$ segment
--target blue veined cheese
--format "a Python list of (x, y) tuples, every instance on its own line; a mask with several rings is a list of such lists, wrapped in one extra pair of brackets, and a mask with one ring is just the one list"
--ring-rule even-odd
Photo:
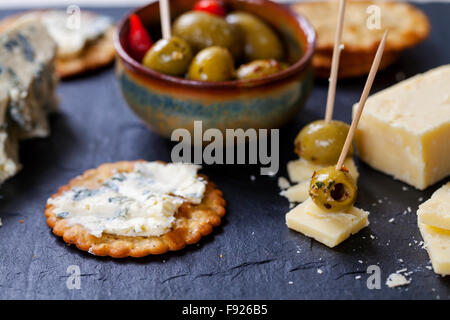
[(104, 233), (125, 236), (158, 236), (169, 232), (175, 219), (174, 214), (183, 203), (187, 201), (196, 204), (201, 202), (205, 191), (206, 181), (202, 178), (197, 176), (197, 172), (200, 167), (195, 165), (178, 163), (170, 164), (163, 164), (155, 162), (136, 163), (132, 172), (117, 172), (110, 178), (102, 183), (101, 187), (97, 189), (79, 188), (73, 188), (59, 196), (48, 200), (54, 207), (53, 211), (57, 217), (65, 219), (69, 225), (81, 225), (93, 235), (99, 237)]
[(112, 25), (112, 20), (108, 17), (87, 12), (82, 11), (80, 12), (79, 21), (76, 21), (77, 16), (69, 16), (66, 12), (58, 10), (43, 11), (42, 17), (42, 21), (46, 27), (50, 35), (57, 42), (57, 57), (63, 59), (69, 59), (79, 56), (88, 43), (94, 41), (104, 34)]
[(34, 16), (24, 16), (17, 21), (0, 36), (0, 91), (7, 92), (8, 96), (2, 98), (1, 105), (7, 100), (7, 108), (8, 116), (14, 125), (14, 129), (19, 139), (48, 136), (49, 132), (47, 117), (48, 112), (53, 110), (57, 103), (55, 92), (57, 80), (54, 74), (54, 69), (53, 65), (56, 52), (56, 44), (47, 32), (45, 26)]
[(20, 170), (21, 166), (18, 161), (18, 143), (16, 137), (11, 132), (11, 127), (9, 122), (6, 116), (7, 115), (8, 99), (8, 92), (4, 91), (0, 91), (0, 183), (2, 183), (7, 179), (14, 175)]

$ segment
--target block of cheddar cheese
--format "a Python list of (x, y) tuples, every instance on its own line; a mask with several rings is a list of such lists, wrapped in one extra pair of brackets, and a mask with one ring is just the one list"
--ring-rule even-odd
[(450, 181), (448, 183), (433, 193), (432, 197), (428, 200), (419, 206), (419, 210), (417, 211), (419, 222), (425, 224), (439, 228), (443, 229), (450, 230)]
[[(422, 190), (442, 179), (450, 174), (450, 65), (445, 65), (405, 80), (368, 98), (356, 135), (357, 152), (360, 158), (374, 168), (391, 175), (395, 178)], [(356, 110), (357, 104), (352, 110)]]
[(427, 251), (431, 260), (434, 272), (438, 274), (445, 275), (450, 275), (450, 230), (443, 229), (424, 224), (419, 222), (419, 228), (424, 241), (426, 246)]
[(449, 182), (433, 193), (431, 198), (419, 206), (417, 213), (418, 217), (418, 225), (433, 266), (434, 271), (439, 274), (446, 275), (450, 275), (450, 182)]
[(331, 248), (339, 244), (353, 234), (358, 232), (369, 224), (368, 217), (369, 213), (363, 210), (353, 207), (343, 212), (331, 213), (323, 210), (316, 205), (309, 197), (306, 201), (296, 207), (286, 214), (286, 222), (288, 227), (309, 237), (313, 238)]

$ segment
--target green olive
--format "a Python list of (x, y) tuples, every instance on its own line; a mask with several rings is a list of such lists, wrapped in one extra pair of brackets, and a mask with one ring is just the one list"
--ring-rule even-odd
[(176, 37), (172, 37), (168, 39), (162, 39), (158, 41), (148, 50), (143, 59), (143, 64), (149, 68), (161, 73), (176, 76), (184, 75), (186, 72), (192, 59), (193, 54), (191, 49), (187, 42), (180, 38)]
[[(297, 136), (294, 142), (295, 152), (301, 157), (309, 161), (320, 164), (335, 164), (338, 160), (347, 136), (350, 127), (344, 122), (333, 120), (327, 123), (325, 120), (319, 120), (311, 123), (304, 127)], [(350, 157), (353, 153), (353, 147), (351, 146), (348, 153)]]
[(246, 61), (249, 61), (263, 59), (269, 59), (282, 60), (283, 56), (283, 49), (281, 41), (273, 30), (263, 21), (254, 15), (243, 12), (234, 12), (227, 15), (226, 19), (229, 24), (237, 26), (244, 35), (245, 47), (245, 57)]
[(204, 81), (226, 81), (233, 78), (235, 72), (233, 58), (227, 49), (220, 47), (209, 47), (199, 52), (194, 58), (190, 66), (188, 74), (189, 79)]
[(288, 65), (277, 61), (272, 59), (266, 60), (256, 60), (246, 64), (240, 66), (237, 71), (237, 78), (243, 80), (262, 78), (279, 72), (287, 68)]
[(315, 204), (322, 209), (331, 212), (341, 212), (351, 207), (355, 202), (357, 194), (357, 186), (355, 181), (348, 173), (343, 170), (336, 170), (335, 166), (331, 166), (319, 170), (314, 173), (310, 185), (309, 194)]
[(237, 60), (243, 53), (243, 37), (237, 31), (235, 27), (228, 24), (224, 18), (204, 12), (198, 11), (190, 11), (183, 14), (177, 18), (173, 25), (172, 31), (174, 35), (176, 35), (188, 42), (194, 52), (197, 52), (205, 48), (213, 46), (220, 46), (228, 49)]

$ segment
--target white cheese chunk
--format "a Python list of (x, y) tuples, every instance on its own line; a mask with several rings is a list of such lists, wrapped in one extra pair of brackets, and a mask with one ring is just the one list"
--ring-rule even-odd
[(417, 211), (419, 222), (432, 226), (443, 229), (450, 230), (450, 182), (440, 188), (435, 192), (433, 194), (431, 198), (419, 206), (419, 210)]
[(406, 277), (401, 274), (397, 273), (391, 273), (387, 279), (386, 284), (386, 285), (391, 288), (402, 286), (404, 286), (410, 284), (410, 280), (406, 279)]
[[(421, 190), (450, 175), (450, 65), (446, 65), (415, 76), (377, 93), (368, 98), (355, 136), (358, 154), (360, 158), (373, 167)], [(353, 111), (358, 107), (355, 105)]]
[(93, 236), (99, 237), (104, 233), (127, 236), (158, 236), (169, 232), (175, 219), (174, 214), (185, 201), (197, 204), (201, 202), (205, 191), (206, 181), (197, 176), (198, 166), (178, 163), (165, 165), (157, 162), (148, 162), (144, 163), (136, 163), (132, 172), (128, 173), (117, 173), (103, 183), (100, 189), (74, 188), (53, 199), (49, 199), (48, 203), (54, 206), (53, 212), (60, 218), (64, 218), (69, 225), (79, 224), (86, 228)]
[(434, 272), (438, 274), (445, 275), (450, 275), (450, 230), (442, 229), (427, 225), (419, 222), (419, 229), (425, 244), (425, 247), (428, 253), (431, 260)]
[(309, 197), (306, 201), (296, 207), (286, 214), (286, 223), (289, 228), (301, 233), (318, 241), (330, 247), (334, 247), (349, 237), (349, 236), (358, 232), (369, 224), (368, 217), (369, 213), (363, 210), (353, 207), (343, 212), (327, 212), (318, 207)]

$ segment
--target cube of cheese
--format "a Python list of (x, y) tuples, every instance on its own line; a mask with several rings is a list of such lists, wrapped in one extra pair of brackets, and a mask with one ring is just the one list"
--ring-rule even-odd
[(368, 217), (369, 213), (363, 210), (353, 207), (344, 212), (332, 213), (326, 212), (315, 205), (310, 197), (306, 201), (296, 207), (286, 214), (286, 222), (289, 228), (299, 232), (320, 242), (331, 248), (346, 240), (349, 236), (358, 232), (369, 224)]
[[(309, 196), (309, 189), (311, 178), (314, 172), (324, 167), (323, 165), (317, 165), (303, 159), (288, 162), (288, 171), (290, 179), (295, 182), (299, 182), (299, 183), (281, 192), (281, 195), (286, 197), (290, 202), (304, 202)], [(359, 175), (357, 168), (352, 158), (347, 158), (344, 163), (348, 170), (351, 176), (357, 180)]]
[[(299, 159), (288, 162), (287, 167), (289, 178), (292, 182), (302, 182), (311, 179), (314, 172), (327, 166), (324, 165), (316, 164), (301, 158)], [(359, 174), (356, 166), (354, 162), (353, 158), (347, 158), (344, 163), (344, 164), (349, 171), (350, 175), (356, 179), (357, 179)]]
[(450, 275), (450, 230), (442, 229), (427, 225), (419, 222), (419, 227), (420, 231), (425, 243), (427, 251), (431, 260), (434, 272), (443, 275)]
[(290, 201), (288, 202), (304, 202), (309, 196), (310, 179), (305, 181), (301, 182), (281, 192), (280, 194), (285, 197)]
[(443, 229), (450, 230), (450, 181), (448, 183), (433, 193), (432, 197), (428, 200), (419, 206), (419, 210), (417, 211), (419, 222), (428, 225)]
[[(442, 179), (450, 174), (450, 65), (445, 65), (401, 82), (368, 98), (359, 125), (356, 135), (357, 152), (360, 158), (374, 168), (391, 175), (400, 180), (422, 190)], [(357, 104), (352, 110), (356, 110)]]

